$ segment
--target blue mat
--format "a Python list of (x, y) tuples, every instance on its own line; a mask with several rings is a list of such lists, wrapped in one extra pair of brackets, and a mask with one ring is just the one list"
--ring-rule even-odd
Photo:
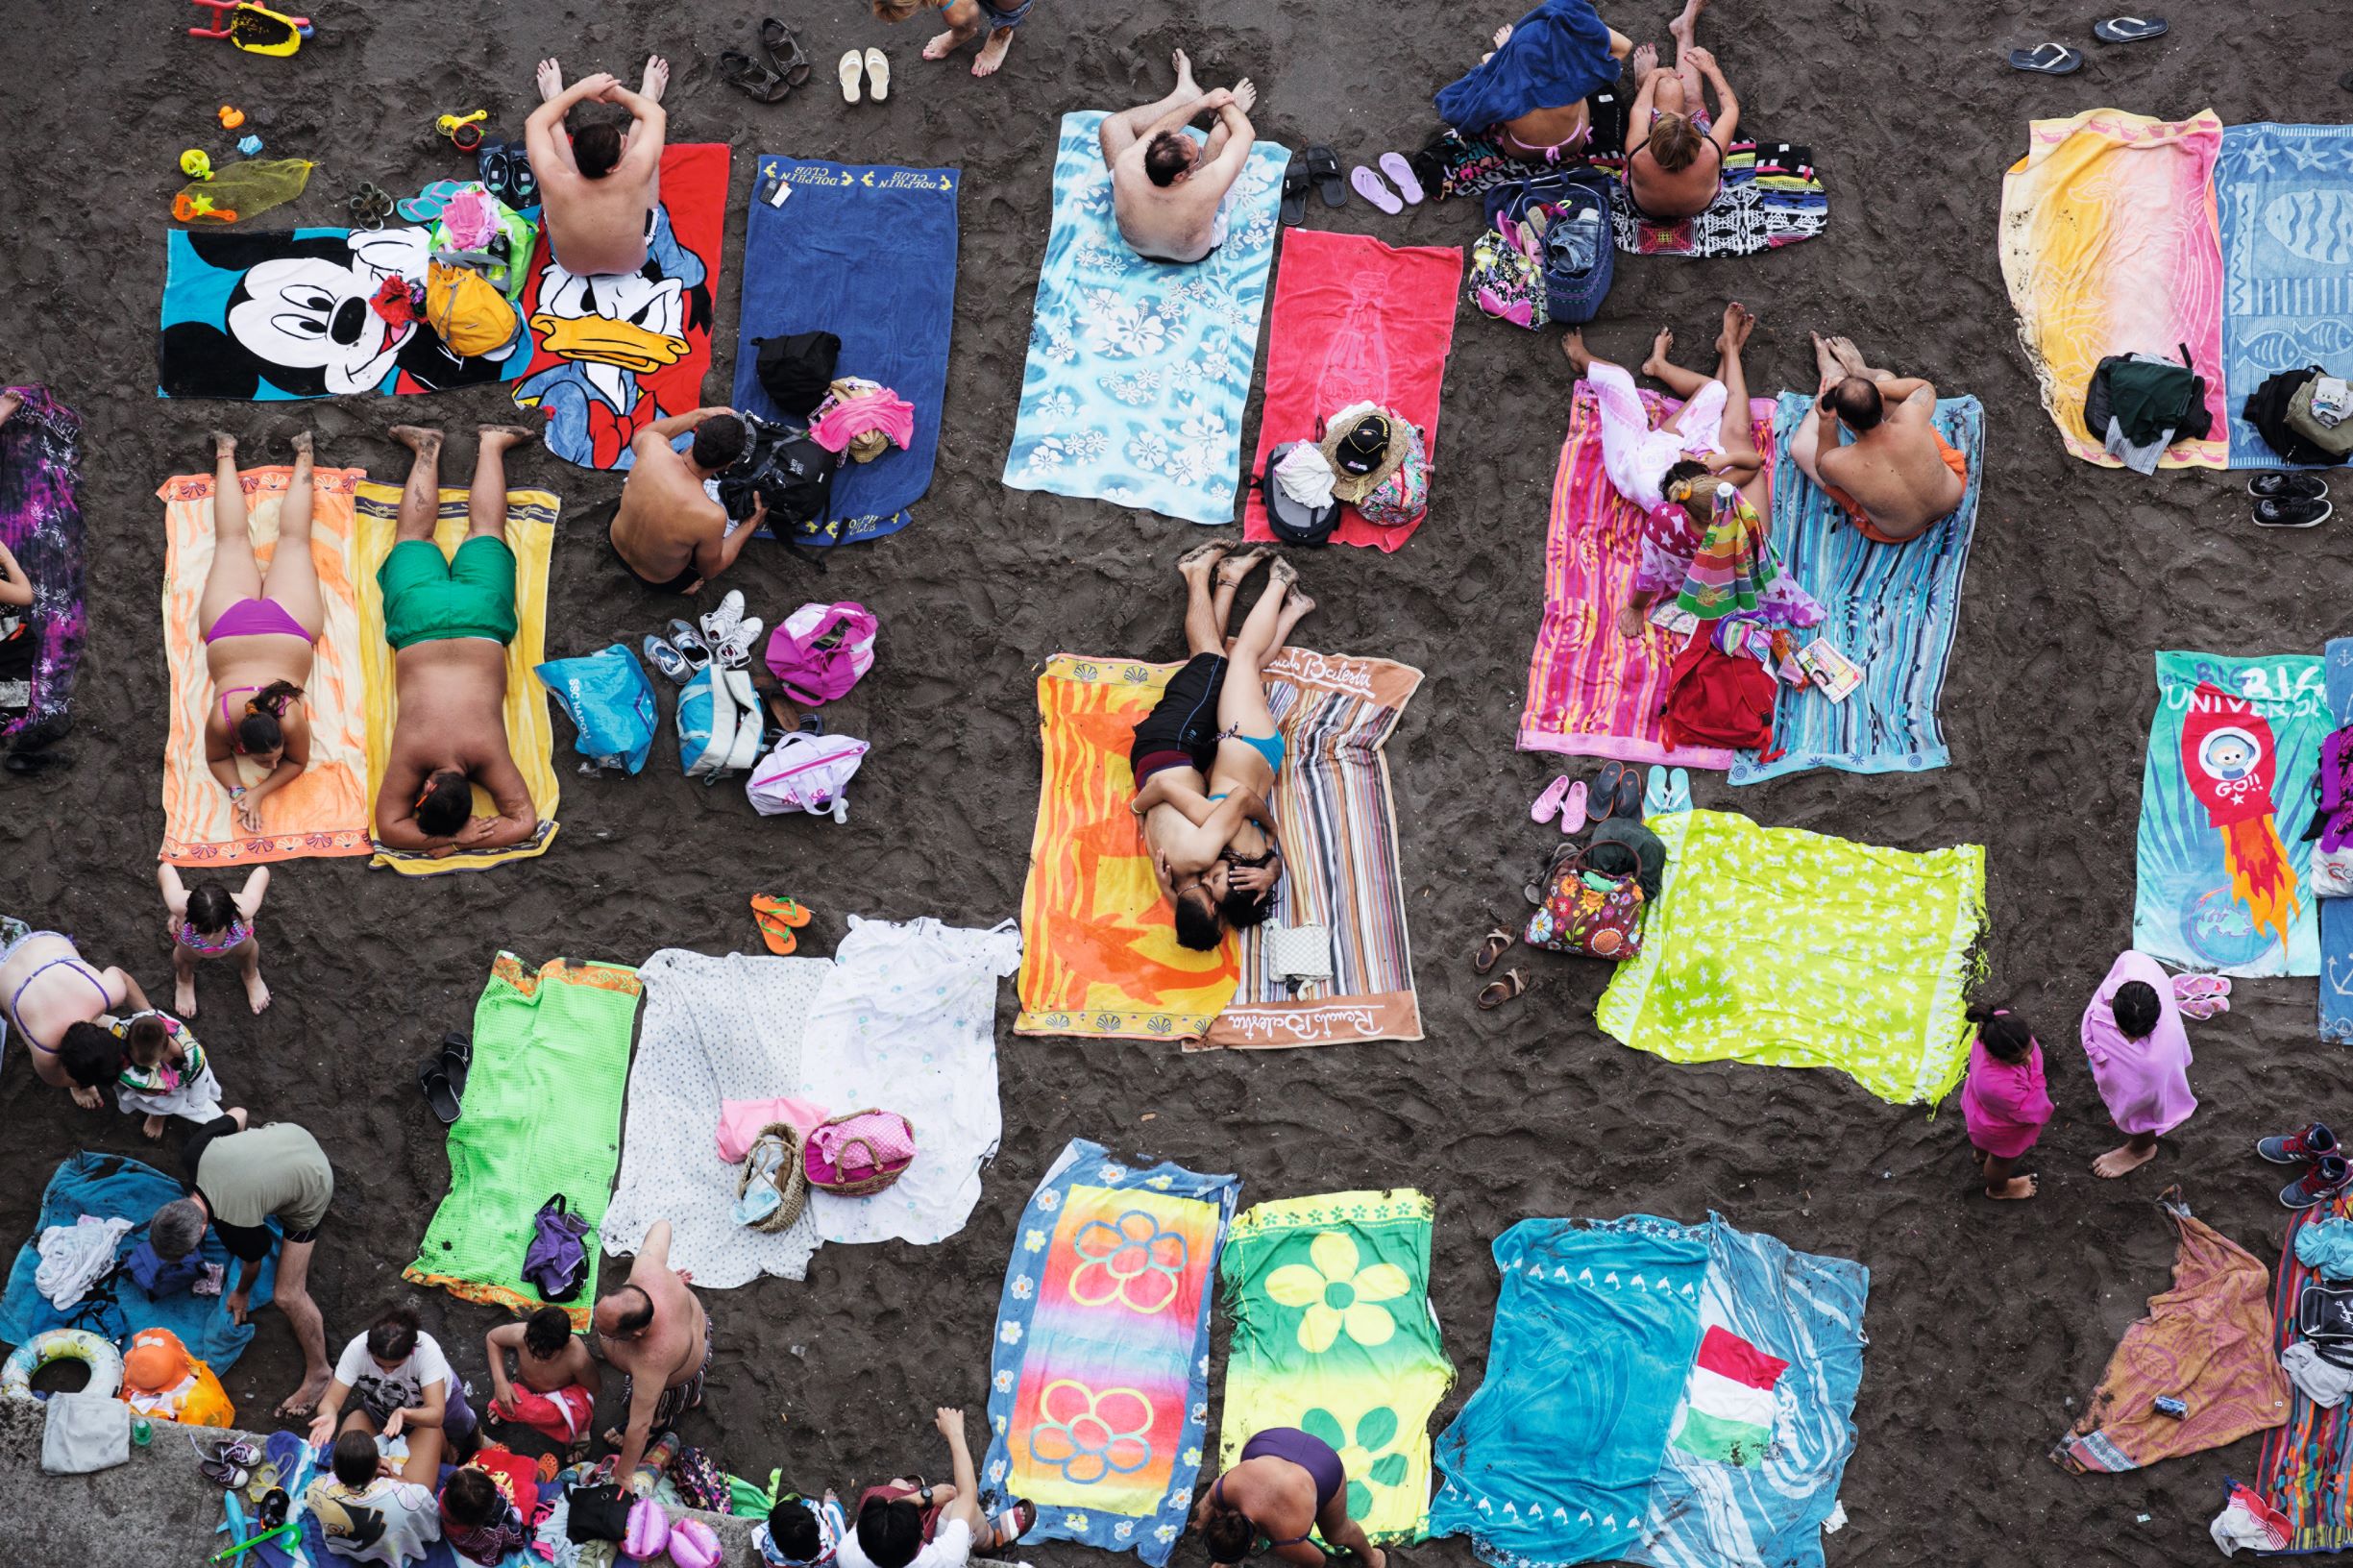
[(1937, 710), (1953, 636), (1983, 473), (1983, 408), (1973, 396), (1940, 400), (1933, 419), (1940, 435), (1969, 457), (1970, 477), (1961, 505), (1952, 515), (1900, 547), (1866, 540), (1828, 495), (1805, 477), (1790, 454), (1791, 438), (1812, 404), (1802, 394), (1782, 393), (1775, 416), (1777, 453), (1773, 481), (1773, 540), (1792, 579), (1824, 605), (1826, 620), (1816, 631), (1863, 668), (1864, 683), (1842, 702), (1832, 702), (1816, 686), (1779, 687), (1771, 753), (1740, 752), (1728, 777), (1732, 784), (1750, 784), (1819, 767), (1859, 772), (1919, 772), (1945, 766), (1950, 761)]
[[(2319, 988), (2319, 1031), (2322, 1041), (2353, 1044), (2353, 899), (2318, 899)], [(2353, 638), (2335, 638), (2327, 642), (2322, 661), (2327, 708), (2337, 728), (2353, 723)]]
[[(747, 233), (733, 404), (765, 418), (784, 418), (758, 383), (754, 339), (822, 330), (842, 338), (838, 374), (869, 379), (891, 388), (916, 408), (913, 442), (864, 464), (844, 460), (834, 480), (829, 513), (837, 533), (802, 541), (820, 547), (881, 537), (903, 528), (931, 482), (939, 446), (957, 277), (958, 169), (850, 165), (770, 155), (759, 159)], [(793, 192), (781, 209), (758, 199), (781, 174)]]
[(1109, 175), (1099, 148), (1100, 111), (1065, 114), (1053, 174), (1053, 221), (1041, 272), (1017, 420), (1002, 480), (1008, 487), (1099, 499), (1201, 524), (1235, 522), (1243, 414), (1254, 376), (1260, 322), (1277, 240), (1281, 179), (1290, 154), (1272, 142), (1258, 140), (1229, 196), (1228, 237), (1206, 260), (1184, 266), (1144, 260), (1121, 240), (1114, 221)]
[(2230, 467), (2286, 467), (2241, 413), (2245, 400), (2269, 375), (2316, 363), (2341, 375), (2353, 368), (2353, 125), (2289, 125), (2264, 123), (2226, 127), (2215, 174), (2224, 277), (2222, 323)]
[[(56, 1309), (35, 1286), (39, 1234), (50, 1226), (74, 1224), (84, 1214), (133, 1219), (135, 1227), (120, 1239), (118, 1259), (146, 1239), (146, 1224), (157, 1209), (186, 1194), (183, 1184), (139, 1162), (120, 1156), (82, 1152), (61, 1163), (45, 1190), (32, 1238), (19, 1250), (0, 1303), (0, 1343), (15, 1345), (47, 1329), (67, 1326), (93, 1329), (121, 1345), (139, 1330), (160, 1326), (176, 1335), (193, 1355), (223, 1374), (241, 1355), (256, 1332), (250, 1319), (243, 1327), (233, 1323), (223, 1302), (240, 1265), (227, 1254), (217, 1236), (208, 1232), (201, 1249), (205, 1261), (225, 1265), (224, 1296), (198, 1296), (188, 1292), (153, 1299), (127, 1277), (118, 1277), (101, 1297), (87, 1297), (67, 1311)], [(276, 1261), (274, 1253), (263, 1264), (249, 1304), (257, 1311), (271, 1299)]]

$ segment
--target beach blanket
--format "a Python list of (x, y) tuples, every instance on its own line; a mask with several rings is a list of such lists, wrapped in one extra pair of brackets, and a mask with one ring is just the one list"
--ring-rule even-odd
[[(558, 778), (553, 767), (553, 727), (546, 696), (533, 672), (545, 656), (548, 572), (561, 502), (546, 490), (509, 490), (505, 539), (517, 559), (515, 610), (521, 627), (507, 649), (504, 721), (512, 759), (523, 775), (541, 819), (533, 837), (510, 847), (484, 851), (467, 850), (437, 859), (422, 852), (377, 847), (372, 865), (417, 876), (483, 869), (544, 854), (557, 833)], [(382, 598), (377, 576), (395, 540), (401, 489), (363, 479), (356, 490), (355, 573), (357, 583), (367, 723), (368, 821), (373, 829), (375, 794), (385, 770), (398, 710), (393, 650), (385, 640)], [(445, 486), (440, 490), (434, 541), (447, 556), (468, 534), (468, 492)], [(484, 791), (475, 790), (475, 814), (497, 815)]]
[[(185, 1290), (152, 1298), (127, 1275), (119, 1275), (71, 1308), (59, 1310), (35, 1287), (39, 1235), (52, 1225), (75, 1225), (83, 1215), (131, 1220), (134, 1228), (117, 1240), (117, 1258), (125, 1257), (147, 1239), (147, 1224), (158, 1208), (186, 1195), (182, 1181), (129, 1157), (85, 1152), (62, 1161), (46, 1186), (32, 1234), (16, 1255), (0, 1306), (0, 1343), (18, 1346), (37, 1334), (58, 1327), (88, 1328), (121, 1347), (138, 1331), (160, 1326), (177, 1335), (192, 1354), (222, 1374), (240, 1357), (256, 1334), (254, 1323), (235, 1324), (227, 1310), (225, 1294), (199, 1296)], [(223, 1266), (233, 1286), (241, 1265), (229, 1254), (217, 1235), (208, 1231), (199, 1250), (206, 1262)], [(272, 1298), (276, 1266), (275, 1251), (263, 1262), (248, 1303), (256, 1312)]]
[(1042, 262), (1017, 424), (1002, 478), (1008, 487), (1099, 499), (1197, 523), (1223, 524), (1233, 521), (1243, 413), (1254, 374), (1259, 322), (1277, 237), (1280, 183), (1290, 153), (1264, 139), (1255, 144), (1222, 208), (1225, 238), (1207, 259), (1188, 266), (1144, 260), (1128, 247), (1114, 223), (1110, 176), (1099, 146), (1100, 111), (1063, 115), (1053, 177), (1053, 221)]
[(693, 1272), (697, 1286), (728, 1289), (768, 1274), (802, 1280), (819, 1238), (811, 1212), (782, 1232), (766, 1233), (739, 1223), (732, 1215), (742, 1165), (723, 1161), (713, 1139), (723, 1102), (794, 1094), (800, 1080), (806, 1017), (832, 966), (821, 958), (702, 954), (667, 947), (652, 954), (636, 971), (647, 1000), (627, 1081), (625, 1132), (618, 1184), (600, 1228), (606, 1252), (633, 1256), (654, 1222), (667, 1219), (673, 1227), (668, 1258), (674, 1266)]
[[(2325, 1041), (2353, 1044), (2353, 898), (2319, 898), (2316, 919), (2319, 975), (2319, 1036)], [(2330, 724), (2341, 728), (2353, 723), (2353, 637), (2330, 639), (2324, 649), (2324, 686)]]
[(2221, 320), (2223, 268), (2212, 178), (2224, 130), (2212, 110), (2174, 123), (2100, 108), (2068, 118), (2032, 121), (2027, 153), (2004, 176), (1998, 234), (1999, 258), (2023, 346), (2067, 452), (2103, 467), (2122, 466), (2082, 420), (2086, 391), (2102, 356), (2139, 352), (2171, 357), (2186, 345), (2196, 372), (2207, 379), (2212, 437), (2173, 442), (2160, 462), (2165, 467), (2224, 467), (2227, 459)]
[(862, 1198), (812, 1190), (809, 1201), (819, 1237), (832, 1242), (939, 1242), (962, 1230), (982, 1194), (981, 1165), (996, 1153), (1001, 1125), (994, 1030), (998, 981), (1020, 966), (1020, 936), (1010, 920), (993, 929), (953, 929), (929, 917), (902, 923), (852, 917), (807, 1015), (797, 1095), (844, 1114), (873, 1106), (898, 1112), (918, 1129), (916, 1160), (887, 1190)]
[(581, 1289), (564, 1304), (576, 1330), (585, 1330), (596, 1292), (600, 1235), (618, 1164), (622, 1112), (640, 982), (629, 967), (555, 958), (534, 971), (502, 950), (474, 1012), (473, 1053), (461, 1117), (447, 1133), (452, 1182), (404, 1279), (524, 1314), (547, 1303), (520, 1274), (540, 1207), (561, 1192), (572, 1214), (587, 1222), (587, 1272)]
[[(1621, 254), (1709, 258), (1749, 256), (1801, 242), (1826, 233), (1829, 216), (1826, 190), (1816, 170), (1808, 148), (1744, 136), (1723, 155), (1723, 176), (1709, 207), (1695, 216), (1660, 221), (1636, 211), (1620, 177), (1609, 182), (1613, 237)], [(1622, 176), (1623, 158), (1596, 156), (1593, 165)]]
[[(176, 475), (158, 490), (166, 506), (166, 553), (161, 618), (170, 680), (171, 705), (162, 787), (165, 825), (159, 859), (183, 866), (231, 865), (298, 858), (360, 855), (371, 852), (364, 669), (355, 557), (355, 496), (364, 470), (313, 468), (311, 550), (326, 617), (302, 698), (311, 723), (309, 761), (302, 774), (263, 802), (263, 831), (243, 830), (206, 759), (205, 723), (216, 698), (199, 628), (199, 604), (214, 551), (213, 475)], [(279, 521), (291, 478), (291, 468), (277, 466), (239, 472), (257, 557), (265, 575), (275, 554)], [(238, 758), (239, 772), (250, 785), (261, 772)]]
[(2320, 657), (2311, 655), (2234, 657), (2161, 650), (2155, 655), (2158, 695), (2145, 752), (2137, 840), (2133, 946), (2175, 968), (2248, 976), (2318, 974), (2319, 947), (2313, 898), (2305, 876), (2313, 845), (2303, 837), (2316, 809), (2311, 784), (2330, 722)]
[[(844, 461), (836, 471), (825, 518), (802, 542), (819, 547), (880, 537), (905, 527), (934, 475), (942, 427), (957, 277), (959, 170), (842, 164), (770, 154), (760, 159), (748, 217), (733, 405), (765, 418), (785, 418), (758, 382), (756, 339), (822, 330), (841, 337), (839, 373), (879, 382), (915, 406), (913, 439), (866, 463)], [(778, 178), (792, 193), (780, 208), (760, 198)]]
[(1455, 1379), (1428, 1296), (1434, 1205), (1426, 1193), (1405, 1189), (1327, 1193), (1257, 1205), (1236, 1218), (1221, 1265), (1222, 1302), (1233, 1323), (1221, 1416), (1221, 1469), (1236, 1465), (1249, 1437), (1270, 1428), (1297, 1428), (1320, 1438), (1340, 1453), (1347, 1475), (1346, 1513), (1375, 1543), (1417, 1541), (1425, 1536), (1431, 1483), (1429, 1418)]
[[(2072, 1428), (2051, 1452), (2054, 1461), (2076, 1472), (2121, 1472), (2227, 1444), (2255, 1432), (2279, 1427), (2288, 1419), (2290, 1381), (2275, 1355), (2269, 1274), (2261, 1261), (2192, 1215), (2175, 1188), (2161, 1204), (2178, 1233), (2171, 1288), (2149, 1298), (2146, 1314), (2128, 1328)], [(2188, 1405), (2187, 1416), (2169, 1416), (2153, 1406), (2159, 1396), (2176, 1396)], [(2292, 1296), (2284, 1308), (2292, 1322)], [(2291, 1250), (2282, 1271), (2295, 1262)]]
[(1858, 772), (1917, 772), (1946, 766), (1949, 758), (1938, 713), (1984, 472), (1983, 408), (1973, 397), (1939, 400), (1933, 422), (1939, 433), (1969, 459), (1969, 484), (1957, 510), (1900, 547), (1875, 544), (1861, 535), (1842, 509), (1788, 455), (1788, 446), (1813, 404), (1802, 394), (1782, 393), (1775, 424), (1779, 447), (1772, 486), (1775, 544), (1789, 577), (1824, 607), (1826, 619), (1800, 641), (1822, 637), (1862, 668), (1864, 683), (1842, 701), (1832, 702), (1817, 686), (1778, 684), (1770, 753), (1740, 752), (1729, 772), (1730, 783), (1749, 784), (1818, 767)]
[[(2287, 1550), (2293, 1554), (2340, 1553), (2353, 1548), (2353, 1399), (2328, 1407), (2317, 1405), (2292, 1379), (2286, 1379), (2284, 1424), (2275, 1423), (2263, 1441), (2256, 1484), (2266, 1501), (2287, 1515), (2292, 1534)], [(2320, 1274), (2297, 1256), (2297, 1241), (2309, 1227), (2353, 1220), (2353, 1199), (2339, 1197), (2290, 1215), (2268, 1312), (2273, 1356), (2303, 1339), (2296, 1327), (2298, 1302), (2307, 1286), (2319, 1282)]]
[(2230, 467), (2287, 467), (2242, 414), (2244, 402), (2266, 379), (2279, 372), (2317, 364), (2341, 376), (2353, 369), (2353, 125), (2291, 125), (2263, 123), (2224, 128), (2215, 172), (2222, 267), (2221, 330)]
[(361, 393), (420, 394), (511, 380), (524, 374), (529, 355), (521, 322), (512, 340), (488, 354), (459, 356), (421, 316), (396, 324), (371, 306), (395, 279), (413, 291), (426, 283), (430, 249), (429, 227), (405, 224), (378, 231), (314, 228), (271, 232), (169, 230), (159, 355), (159, 396), (267, 402)]
[(554, 261), (543, 225), (521, 305), (530, 336), (526, 376), (511, 391), (515, 405), (544, 418), (543, 439), (551, 453), (581, 467), (626, 471), (632, 464), (631, 439), (650, 423), (703, 406), (702, 383), (710, 369), (710, 336), (722, 255), (730, 153), (724, 144), (672, 144), (663, 151), (647, 263), (638, 272), (576, 277)]
[[(1370, 401), (1403, 416), (1420, 430), (1433, 470), (1436, 469), (1440, 397), (1462, 275), (1462, 252), (1458, 248), (1395, 248), (1366, 236), (1296, 229), (1286, 238), (1284, 266), (1276, 282), (1258, 444), (1247, 474), (1254, 479), (1264, 474), (1270, 451), (1287, 441), (1318, 440), (1326, 418), (1358, 402)], [(1396, 551), (1417, 530), (1421, 520), (1394, 529), (1367, 524), (1353, 505), (1342, 505), (1336, 542)], [(1255, 483), (1246, 485), (1244, 534), (1249, 541), (1272, 541), (1263, 496)]]
[(1240, 1185), (1233, 1175), (1205, 1176), (1165, 1163), (1144, 1168), (1113, 1159), (1098, 1144), (1073, 1139), (1040, 1181), (1016, 1230), (992, 1353), (989, 1414), (992, 1438), (981, 1478), (985, 1490), (1035, 1502), (1040, 1516), (1028, 1541), (1064, 1539), (1113, 1551), (1133, 1550), (1153, 1568), (1165, 1563), (1188, 1518), (1206, 1437), (1209, 1288)]
[(1963, 1017), (1967, 993), (1983, 968), (1974, 948), (1985, 929), (1985, 851), (1967, 844), (1923, 853), (1862, 845), (1799, 829), (1763, 827), (1737, 814), (1697, 811), (1649, 819), (1669, 853), (1660, 897), (1648, 914), (1641, 954), (1618, 967), (1595, 1012), (1596, 1025), (1618, 1041), (1678, 1063), (1737, 1059), (1770, 1066), (1836, 1068), (1889, 1104), (1934, 1104), (1959, 1083), (1972, 1029)]
[(0, 429), (0, 540), (14, 556), (35, 589), (32, 605), (0, 610), (0, 740), (13, 739), (22, 751), (63, 735), (87, 624), (84, 600), (85, 539), (79, 504), (81, 420), (43, 385), (29, 382), (3, 389), (22, 401)]
[[(1717, 747), (1667, 747), (1660, 727), (1674, 655), (1682, 643), (1654, 624), (1634, 642), (1620, 636), (1614, 625), (1615, 610), (1630, 597), (1640, 561), (1644, 511), (1619, 495), (1605, 471), (1601, 413), (1592, 389), (1581, 380), (1576, 387), (1553, 493), (1544, 551), (1545, 611), (1532, 655), (1527, 699), (1516, 743), (1519, 749), (1721, 770), (1733, 766), (1734, 752)], [(1775, 461), (1774, 403), (1752, 398), (1752, 435), (1767, 465)], [(1656, 429), (1681, 406), (1646, 390), (1640, 393)]]

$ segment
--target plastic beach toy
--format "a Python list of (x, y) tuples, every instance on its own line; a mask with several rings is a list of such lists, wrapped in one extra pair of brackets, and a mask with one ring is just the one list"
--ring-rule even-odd
[(212, 11), (214, 26), (188, 28), (189, 37), (225, 38), (243, 51), (274, 56), (292, 56), (314, 32), (309, 18), (283, 14), (248, 0), (191, 0), (194, 5)]

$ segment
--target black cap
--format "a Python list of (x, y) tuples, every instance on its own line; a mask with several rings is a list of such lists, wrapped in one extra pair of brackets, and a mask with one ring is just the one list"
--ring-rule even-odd
[(1385, 415), (1371, 414), (1363, 417), (1337, 444), (1335, 453), (1336, 466), (1348, 473), (1359, 476), (1369, 474), (1379, 468), (1386, 456), (1390, 439), (1389, 422)]

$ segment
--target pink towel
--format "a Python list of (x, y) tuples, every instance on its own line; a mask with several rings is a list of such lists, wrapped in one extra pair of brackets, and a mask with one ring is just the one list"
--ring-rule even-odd
[(720, 1160), (730, 1164), (742, 1162), (764, 1128), (779, 1120), (793, 1125), (803, 1137), (829, 1117), (830, 1112), (810, 1102), (787, 1096), (756, 1100), (723, 1100), (715, 1135)]
[(910, 445), (914, 434), (915, 407), (887, 388), (840, 401), (810, 429), (811, 437), (821, 446), (839, 454), (858, 436), (870, 430), (878, 430), (902, 451)]
[(1989, 1054), (1980, 1038), (1973, 1042), (1968, 1074), (1963, 1087), (1962, 1102), (1966, 1130), (1973, 1145), (1998, 1158), (2017, 1159), (2033, 1146), (2054, 1111), (2047, 1090), (2042, 1051), (2039, 1042), (2031, 1048), (2024, 1063), (2007, 1063)]
[[(2134, 949), (2120, 956), (2082, 1017), (2081, 1036), (2100, 1094), (2118, 1129), (2129, 1135), (2168, 1133), (2188, 1119), (2198, 1106), (2185, 1075), (2193, 1059), (2170, 977), (2154, 959)], [(2145, 1041), (2127, 1041), (2115, 1019), (2114, 995), (2126, 983), (2138, 980), (2149, 985), (2158, 994), (2161, 1012), (2157, 1025)]]

